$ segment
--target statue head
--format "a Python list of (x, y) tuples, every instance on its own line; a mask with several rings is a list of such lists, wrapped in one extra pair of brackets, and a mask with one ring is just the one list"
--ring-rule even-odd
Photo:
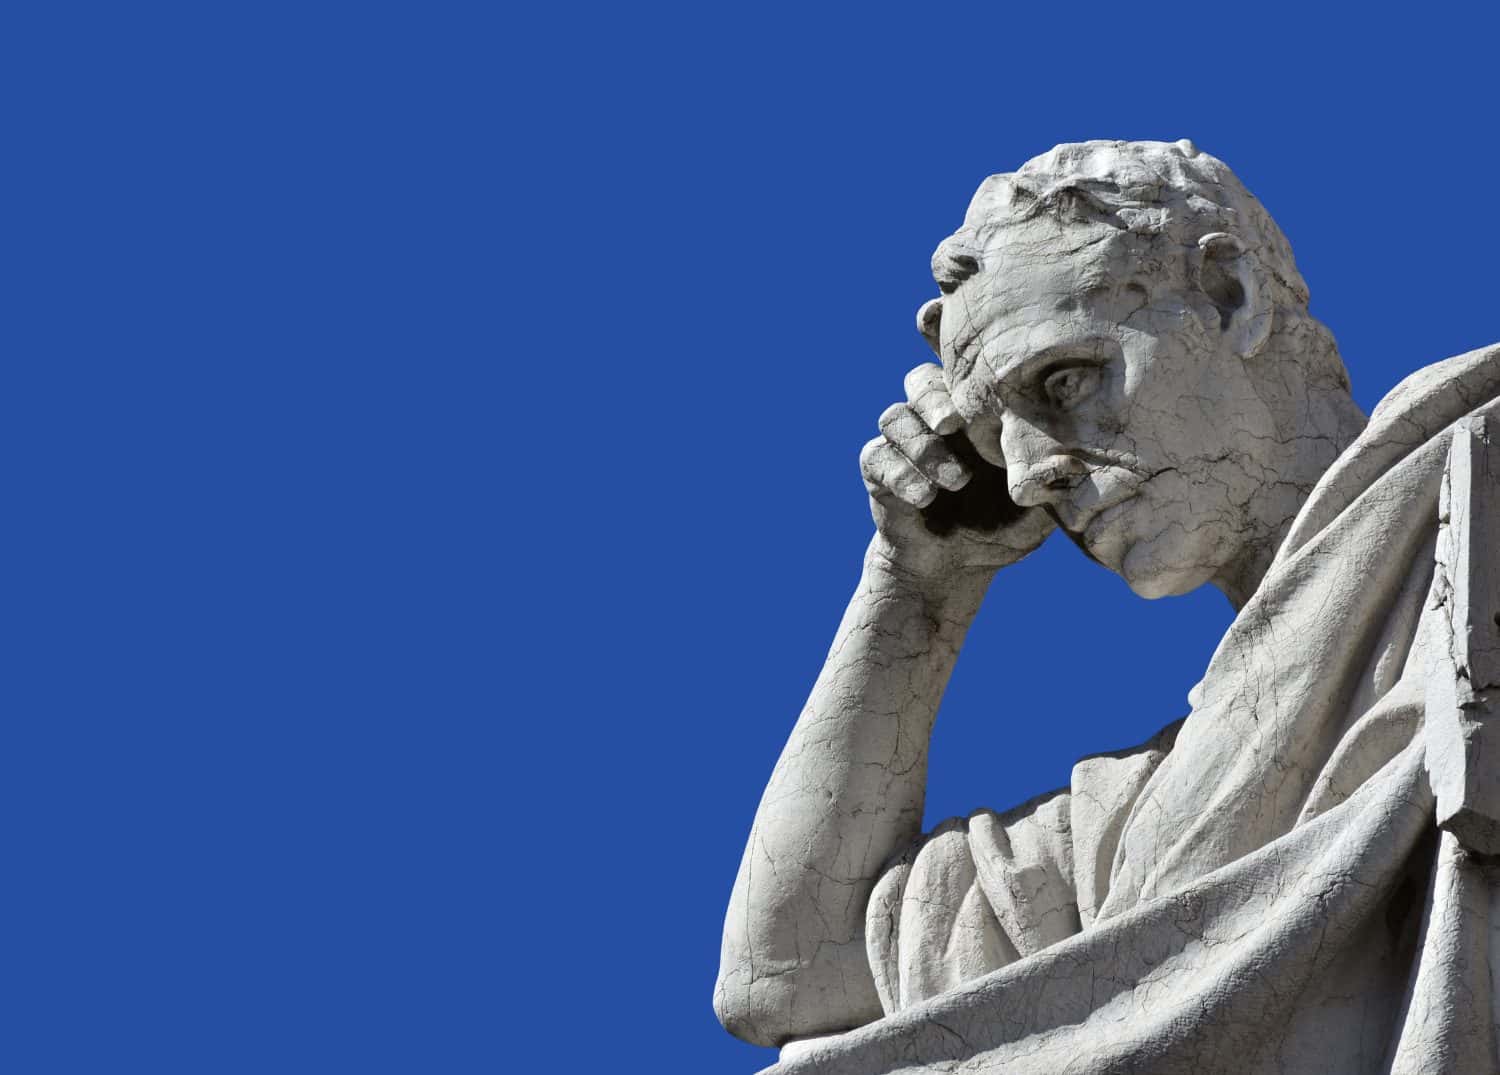
[(942, 295), (919, 310), (917, 325), (941, 359), (951, 393), (980, 455), (1007, 469), (1011, 496), (1022, 505), (1046, 507), (1084, 550), (1148, 598), (1185, 592), (1212, 580), (1239, 604), (1252, 592), (1311, 486), (1363, 425), (1331, 334), (1308, 313), (1308, 293), (1282, 231), (1224, 164), (1187, 143), (1097, 141), (1061, 146), (979, 187), (960, 230), (937, 247), (932, 267)]

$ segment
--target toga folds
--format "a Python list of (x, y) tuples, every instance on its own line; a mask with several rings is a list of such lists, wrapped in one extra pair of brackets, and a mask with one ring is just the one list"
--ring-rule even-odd
[(1438, 830), (1423, 760), (1424, 700), (1438, 619), (1432, 583), (1440, 488), (1453, 422), (1500, 409), (1500, 346), (1441, 362), (1411, 376), (1380, 402), (1364, 432), (1314, 488), (1258, 590), (1232, 623), (1190, 699), (1191, 713), (1139, 748), (1079, 761), (1066, 788), (1004, 813), (982, 812), (941, 825), (887, 865), (867, 908), (867, 948), (885, 1017), (846, 1034), (790, 1046), (767, 1075), (1206, 1073), (1221, 1071), (1364, 1073), (1496, 1073), (1500, 991), (1489, 975), (1500, 963), (1500, 870)]

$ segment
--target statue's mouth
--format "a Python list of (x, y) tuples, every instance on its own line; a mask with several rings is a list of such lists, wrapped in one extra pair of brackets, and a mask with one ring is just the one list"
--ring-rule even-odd
[(1122, 506), (1140, 492), (1141, 481), (1134, 471), (1118, 464), (1092, 467), (1088, 478), (1077, 487), (1073, 496), (1055, 504), (1054, 511), (1061, 526), (1081, 541), (1087, 542), (1105, 529), (1107, 524), (1122, 512)]
[(1093, 546), (1108, 529), (1111, 522), (1119, 517), (1133, 501), (1135, 494), (1133, 491), (1120, 500), (1096, 512), (1085, 522), (1082, 530), (1078, 532), (1080, 538), (1086, 545)]
[[(1052, 513), (1072, 543), (1089, 559), (1110, 571), (1117, 571), (1127, 543), (1120, 540), (1116, 525), (1121, 516), (1127, 511), (1140, 491), (1133, 482), (1126, 484), (1122, 483), (1108, 501), (1100, 501), (1081, 512), (1068, 512), (1068, 505), (1053, 508)], [(1066, 517), (1072, 514), (1072, 526)]]

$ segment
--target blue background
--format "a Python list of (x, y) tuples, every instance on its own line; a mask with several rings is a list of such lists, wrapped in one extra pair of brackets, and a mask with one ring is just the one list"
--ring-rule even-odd
[[(927, 260), (982, 179), (1069, 139), (1189, 137), (1230, 164), (1282, 224), (1367, 408), (1414, 367), (1499, 340), (1495, 8), (1426, 4), (1396, 13), (1319, 6), (860, 5), (143, 5), (7, 16), (8, 273), (9, 678), (16, 686), (5, 753), (10, 1072), (751, 1072), (774, 1057), (724, 1035), (709, 1010), (722, 911), (759, 792), (833, 635), (870, 528), (855, 455), (925, 349), (911, 319), (933, 290)], [(1148, 604), (1058, 540), (998, 580), (959, 664), (933, 744), (929, 819), (1013, 803), (1063, 782), (1076, 756), (1135, 743), (1179, 715), (1231, 612), (1217, 591)]]

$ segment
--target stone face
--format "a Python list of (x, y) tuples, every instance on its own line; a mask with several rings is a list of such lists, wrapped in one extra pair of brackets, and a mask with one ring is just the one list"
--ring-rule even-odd
[[(1496, 869), (1482, 854), (1500, 850), (1500, 797), (1489, 705), (1500, 682), (1493, 432), (1500, 393), (1500, 347), (1478, 351), (1417, 371), (1366, 418), (1354, 404), (1332, 335), (1307, 313), (1308, 294), (1281, 231), (1224, 164), (1189, 144), (1098, 142), (1062, 146), (979, 187), (961, 227), (932, 257), (938, 296), (918, 311), (917, 327), (939, 360), (914, 369), (859, 458), (875, 524), (861, 580), (761, 802), (727, 912), (715, 1009), (731, 1033), (784, 1051), (775, 1073), (1411, 1072), (1499, 1070), (1490, 972)], [(991, 578), (1059, 530), (1147, 598), (1217, 585), (1239, 611), (1192, 696), (1192, 712), (1137, 749), (1080, 760), (1067, 787), (1004, 812), (982, 811), (921, 833), (928, 739), (942, 690)]]

